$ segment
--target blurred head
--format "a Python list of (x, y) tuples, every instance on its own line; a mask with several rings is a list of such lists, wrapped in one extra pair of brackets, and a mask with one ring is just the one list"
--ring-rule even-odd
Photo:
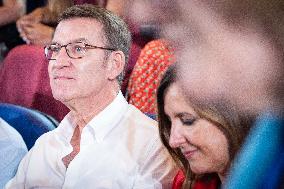
[(221, 1), (215, 0), (185, 1), (181, 0), (171, 1), (163, 1), (159, 0), (149, 1), (134, 1), (132, 4), (134, 18), (136, 14), (137, 20), (158, 20), (162, 29), (162, 33), (167, 39), (172, 40), (176, 50), (178, 59), (181, 63), (179, 67), (180, 78), (179, 79), (185, 90), (187, 96), (194, 96), (200, 100), (209, 102), (218, 101), (220, 96), (229, 100), (239, 106), (241, 110), (251, 114), (257, 114), (268, 109), (275, 111), (283, 111), (283, 92), (284, 38), (284, 4), (283, 0), (233, 0)]
[(193, 180), (198, 176), (202, 176), (208, 173), (217, 173), (221, 177), (225, 176), (232, 161), (239, 149), (245, 137), (249, 130), (251, 123), (249, 118), (244, 115), (240, 114), (236, 107), (232, 106), (227, 102), (215, 104), (201, 104), (193, 98), (188, 100), (184, 94), (181, 86), (176, 77), (176, 66), (170, 67), (164, 76), (159, 86), (157, 95), (159, 130), (162, 141), (174, 159), (181, 167), (185, 173), (187, 181), (186, 185), (190, 184), (189, 180)]
[(110, 90), (119, 88), (117, 80), (121, 81), (123, 77), (123, 72), (125, 64), (127, 60), (131, 37), (126, 25), (121, 19), (105, 9), (96, 7), (91, 5), (82, 5), (68, 8), (61, 16), (53, 37), (52, 44), (45, 48), (48, 58), (51, 59), (49, 63), (49, 72), (52, 91), (55, 98), (64, 102), (74, 99), (96, 96)]
[(128, 1), (132, 3), (127, 3), (127, 9), (125, 10), (130, 10), (130, 14), (129, 14), (134, 21), (137, 22), (142, 25), (151, 23), (152, 24), (161, 24), (173, 22), (175, 21), (175, 16), (176, 11), (178, 11), (177, 7), (177, 3), (171, 0), (142, 0), (144, 1), (136, 0), (130, 0)]
[(243, 0), (211, 1), (203, 0), (201, 1), (178, 1), (179, 7), (179, 15), (176, 22), (171, 24), (163, 30), (165, 35), (174, 41), (179, 48), (178, 56), (181, 63), (179, 67), (180, 80), (185, 89), (186, 96), (195, 96), (199, 101), (215, 102), (220, 100), (220, 97), (225, 98), (239, 106), (241, 110), (249, 113), (256, 114), (270, 108), (276, 111), (283, 109), (283, 72), (284, 26), (284, 3), (280, 0), (264, 1), (266, 0)]

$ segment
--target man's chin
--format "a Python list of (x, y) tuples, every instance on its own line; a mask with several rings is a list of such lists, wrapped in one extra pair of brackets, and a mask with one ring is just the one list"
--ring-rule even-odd
[(53, 93), (53, 97), (57, 100), (63, 103), (64, 104), (65, 104), (71, 101), (72, 100), (72, 96), (60, 93), (59, 94), (57, 93)]

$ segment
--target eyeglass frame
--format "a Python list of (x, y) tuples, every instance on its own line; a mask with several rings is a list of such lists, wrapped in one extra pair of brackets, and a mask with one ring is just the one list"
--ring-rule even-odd
[(67, 46), (71, 44), (82, 43), (84, 44), (86, 49), (101, 49), (105, 50), (116, 51), (116, 49), (108, 47), (103, 47), (99, 46), (91, 45), (85, 42), (80, 41), (76, 42), (72, 42), (68, 43), (65, 45), (61, 45), (57, 43), (48, 45), (47, 44), (44, 48), (44, 52), (45, 56), (48, 60), (57, 60), (55, 59), (50, 58), (50, 59), (47, 56), (46, 49), (52, 45), (58, 45), (60, 46), (60, 50), (58, 51), (59, 53), (63, 46), (65, 48), (66, 54), (67, 54), (69, 58), (74, 59), (80, 59), (84, 57), (86, 55), (79, 57), (77, 57), (75, 58), (69, 55), (67, 48)]

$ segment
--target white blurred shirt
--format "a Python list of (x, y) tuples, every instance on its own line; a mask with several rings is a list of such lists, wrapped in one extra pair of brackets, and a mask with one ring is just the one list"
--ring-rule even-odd
[(133, 106), (128, 104), (120, 92), (113, 102), (109, 105), (89, 122), (84, 128), (82, 132), (80, 144), (80, 151), (71, 162), (66, 170), (66, 168), (61, 159), (72, 151), (70, 141), (75, 127), (69, 120), (68, 115), (63, 119), (58, 128), (41, 136), (37, 141), (35, 145), (24, 158), (20, 164), (18, 171), (15, 177), (6, 185), (6, 189), (55, 188), (60, 188), (67, 189), (71, 188), (98, 189), (105, 189), (110, 188), (117, 189), (140, 188), (138, 189), (165, 188), (171, 188), (172, 179), (176, 173), (174, 164), (166, 150), (161, 143), (158, 134), (158, 128), (156, 122), (143, 114)]
[(8, 181), (12, 178), (13, 178), (16, 173), (18, 166), (20, 162), (24, 156), (28, 151), (25, 143), (21, 135), (16, 130), (0, 117), (0, 188), (3, 188)]

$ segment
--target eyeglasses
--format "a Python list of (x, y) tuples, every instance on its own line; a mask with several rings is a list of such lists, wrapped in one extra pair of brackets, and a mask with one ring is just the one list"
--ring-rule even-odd
[(106, 50), (115, 51), (115, 49), (106, 47), (102, 47), (90, 45), (86, 43), (82, 42), (76, 42), (74, 43), (69, 43), (65, 45), (61, 45), (56, 43), (55, 44), (51, 44), (44, 47), (44, 51), (45, 55), (48, 60), (56, 60), (60, 51), (62, 47), (64, 47), (68, 56), (73, 59), (79, 59), (85, 56), (88, 49), (101, 49)]

